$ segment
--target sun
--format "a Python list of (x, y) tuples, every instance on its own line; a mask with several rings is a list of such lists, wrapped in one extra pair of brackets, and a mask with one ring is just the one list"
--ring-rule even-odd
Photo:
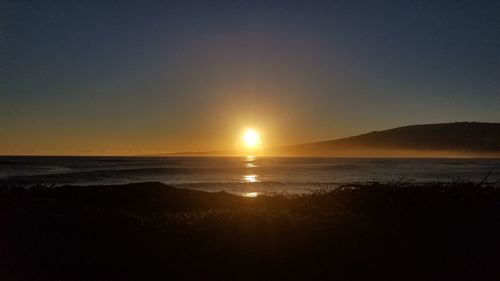
[(244, 145), (248, 148), (256, 148), (260, 146), (261, 144), (262, 143), (259, 135), (258, 132), (257, 132), (251, 128), (248, 128), (244, 133), (242, 138), (243, 142)]

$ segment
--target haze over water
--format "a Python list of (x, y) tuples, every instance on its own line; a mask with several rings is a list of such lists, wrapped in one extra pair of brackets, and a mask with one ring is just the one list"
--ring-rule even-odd
[(313, 158), (291, 157), (263, 157), (243, 156), (241, 157), (0, 157), (0, 182), (31, 185), (41, 183), (47, 185), (65, 185), (121, 184), (135, 182), (158, 181), (172, 186), (216, 192), (223, 191), (242, 194), (282, 192), (293, 193), (302, 193), (316, 190), (332, 188), (341, 183), (361, 181), (396, 181), (401, 179), (423, 182), (462, 180), (481, 181), (490, 170), (490, 180), (500, 179), (500, 159), (466, 159), (364, 158)]

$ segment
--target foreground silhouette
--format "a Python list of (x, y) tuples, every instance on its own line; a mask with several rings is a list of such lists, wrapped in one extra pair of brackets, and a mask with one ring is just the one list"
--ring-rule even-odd
[(297, 196), (265, 196), (246, 198), (222, 192), (216, 193), (177, 189), (158, 183), (145, 183), (116, 186), (66, 187), (49, 188), (42, 185), (28, 188), (3, 185), (0, 190), (0, 280), (152, 280), (165, 279), (272, 280), (281, 279), (312, 280), (325, 279), (346, 280), (387, 279), (402, 280), (498, 280), (500, 256), (500, 191), (493, 183), (457, 183), (443, 184), (374, 183), (345, 185), (335, 191)]

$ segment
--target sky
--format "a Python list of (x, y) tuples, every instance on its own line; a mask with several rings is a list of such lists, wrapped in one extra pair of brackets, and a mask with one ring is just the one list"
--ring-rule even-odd
[(251, 126), (261, 134), (263, 146), (276, 146), (332, 139), (405, 125), (465, 121), (500, 122), (500, 1), (159, 1), (18, 1), (2, 0), (0, 4), (0, 155), (128, 155), (230, 149), (240, 146), (241, 133)]

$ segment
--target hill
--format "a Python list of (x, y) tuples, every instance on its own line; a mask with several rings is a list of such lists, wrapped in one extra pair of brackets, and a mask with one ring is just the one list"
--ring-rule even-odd
[(500, 156), (500, 123), (458, 122), (454, 123), (415, 125), (400, 127), (382, 131), (376, 131), (356, 136), (333, 140), (268, 149), (265, 154), (280, 155), (312, 155), (335, 156)]

